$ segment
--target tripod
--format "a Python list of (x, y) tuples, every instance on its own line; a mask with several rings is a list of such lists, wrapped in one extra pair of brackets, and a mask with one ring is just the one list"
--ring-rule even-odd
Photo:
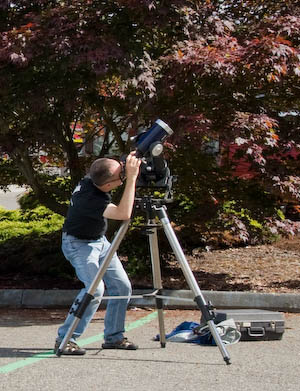
[[(166, 211), (166, 206), (160, 204), (159, 199), (157, 203), (149, 197), (136, 200), (139, 208), (146, 211), (148, 220), (146, 230), (149, 240), (153, 278), (153, 284), (155, 292), (147, 296), (155, 297), (156, 306), (158, 314), (161, 347), (165, 348), (166, 342), (163, 311), (163, 299), (160, 294), (162, 289), (162, 284), (159, 257), (159, 251), (157, 233), (158, 226), (162, 226), (174, 253), (180, 265), (186, 280), (190, 288), (194, 295), (194, 300), (202, 313), (202, 317), (208, 326), (213, 337), (221, 353), (226, 364), (230, 365), (230, 357), (219, 335), (214, 322), (214, 314), (210, 304), (207, 304), (191, 270), (168, 218)], [(104, 275), (113, 255), (118, 248), (127, 231), (130, 220), (126, 220), (122, 224), (112, 242), (108, 252), (89, 289), (85, 294), (81, 302), (77, 303), (78, 307), (74, 311), (74, 319), (69, 329), (61, 343), (57, 351), (56, 355), (60, 357), (78, 324), (86, 308), (93, 298), (93, 295)], [(155, 223), (156, 216), (161, 224), (159, 225)], [(116, 297), (109, 297), (114, 300)]]

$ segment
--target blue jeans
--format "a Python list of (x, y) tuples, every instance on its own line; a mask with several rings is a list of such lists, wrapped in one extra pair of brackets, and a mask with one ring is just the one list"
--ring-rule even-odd
[[(77, 277), (84, 284), (84, 288), (80, 291), (73, 304), (77, 300), (81, 301), (94, 279), (103, 261), (110, 246), (109, 241), (104, 237), (94, 241), (77, 239), (73, 236), (63, 233), (62, 240), (62, 250), (66, 258), (72, 265), (75, 269)], [(101, 281), (94, 294), (94, 297), (88, 305), (73, 334), (72, 339), (78, 338), (84, 331), (93, 317), (100, 304), (105, 287), (109, 296), (130, 296), (132, 292), (131, 284), (125, 271), (117, 255), (115, 253)], [(130, 298), (126, 299), (116, 299), (108, 300), (104, 324), (104, 340), (111, 343), (122, 340), (125, 326), (125, 321), (127, 306)], [(58, 330), (58, 339), (63, 339), (74, 319), (74, 315), (69, 313), (64, 323)]]

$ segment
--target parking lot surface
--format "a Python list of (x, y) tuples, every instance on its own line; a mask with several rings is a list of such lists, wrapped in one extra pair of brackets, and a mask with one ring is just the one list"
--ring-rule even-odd
[[(169, 391), (194, 390), (251, 391), (255, 390), (274, 391), (295, 391), (299, 389), (299, 369), (300, 347), (299, 314), (285, 314), (285, 330), (282, 340), (277, 341), (241, 342), (226, 347), (231, 357), (231, 365), (226, 365), (218, 348), (213, 346), (201, 346), (193, 344), (168, 342), (165, 348), (161, 348), (160, 344), (152, 339), (158, 334), (158, 322), (155, 310), (137, 309), (128, 310), (126, 336), (139, 345), (139, 349), (135, 351), (105, 350), (100, 349), (103, 338), (103, 326), (104, 310), (98, 311), (95, 317), (79, 343), (87, 349), (87, 355), (78, 357), (55, 356), (52, 351), (58, 326), (63, 322), (67, 310), (40, 310), (0, 309), (0, 381), (1, 389), (10, 391), (49, 390), (93, 390)], [(200, 314), (198, 310), (165, 310), (165, 326), (167, 334), (183, 321), (199, 322)]]

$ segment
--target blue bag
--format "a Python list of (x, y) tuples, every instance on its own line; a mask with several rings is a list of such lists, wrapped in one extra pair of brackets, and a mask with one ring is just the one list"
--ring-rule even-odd
[[(209, 325), (201, 325), (198, 323), (185, 321), (180, 324), (168, 334), (166, 334), (166, 340), (169, 342), (184, 342), (193, 343), (201, 345), (206, 345), (217, 346), (213, 337), (208, 326)], [(217, 324), (216, 328), (222, 340), (225, 344), (232, 344), (236, 343), (240, 340), (241, 334), (237, 329), (233, 320), (234, 319), (229, 319)], [(160, 336), (158, 334), (154, 339), (160, 341)]]

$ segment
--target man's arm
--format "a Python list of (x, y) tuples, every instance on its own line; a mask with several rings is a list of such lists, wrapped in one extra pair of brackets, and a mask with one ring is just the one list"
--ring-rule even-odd
[(127, 177), (124, 191), (119, 204), (117, 205), (110, 203), (106, 208), (103, 214), (104, 218), (119, 220), (126, 220), (130, 219), (134, 202), (136, 181), (139, 173), (139, 169), (141, 161), (135, 157), (133, 153), (128, 155), (126, 162), (126, 177)]

